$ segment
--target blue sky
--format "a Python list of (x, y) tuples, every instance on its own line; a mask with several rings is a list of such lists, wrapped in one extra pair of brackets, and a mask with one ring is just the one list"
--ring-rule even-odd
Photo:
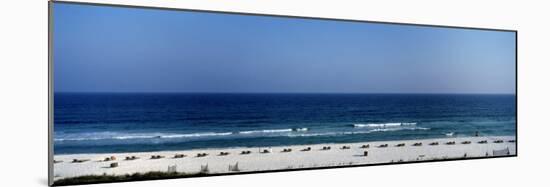
[(54, 18), (53, 27), (54, 92), (278, 92), (351, 93), (515, 93), (515, 33), (509, 32), (351, 22), (290, 18), (128, 8), (55, 3), (53, 13)]

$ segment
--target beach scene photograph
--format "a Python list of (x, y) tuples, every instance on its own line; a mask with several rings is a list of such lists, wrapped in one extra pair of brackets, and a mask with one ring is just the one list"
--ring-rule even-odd
[(68, 185), (178, 178), (295, 170), (504, 157), (517, 155), (516, 33), (508, 31), (304, 18), (194, 11), (93, 5), (55, 2), (51, 4), (52, 57), (53, 151), (52, 160), (54, 185)]

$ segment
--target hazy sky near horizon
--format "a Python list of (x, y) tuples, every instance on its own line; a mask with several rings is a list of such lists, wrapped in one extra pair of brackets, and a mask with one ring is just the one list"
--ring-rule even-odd
[(515, 32), (509, 32), (351, 22), (260, 16), (113, 7), (54, 3), (53, 40), (54, 92), (276, 92), (401, 93), (515, 93)]

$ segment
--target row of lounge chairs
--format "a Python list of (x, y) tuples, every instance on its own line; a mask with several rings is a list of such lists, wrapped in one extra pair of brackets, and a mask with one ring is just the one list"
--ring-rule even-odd
[[(73, 159), (72, 163), (81, 163), (89, 161), (91, 159)], [(113, 161), (117, 160), (116, 156), (111, 156), (99, 161)], [(124, 159), (128, 161), (139, 159), (139, 157), (133, 156), (128, 156)], [(150, 159), (160, 159), (165, 157), (161, 155), (152, 155)], [(187, 156), (184, 154), (175, 154), (173, 158), (183, 158)], [(332, 149), (330, 146), (324, 146), (319, 150), (324, 151)], [(240, 154), (244, 155), (251, 154), (251, 151), (247, 150), (243, 150)], [(368, 144), (363, 144), (359, 148), (363, 149), (367, 149), (371, 146)], [(228, 152), (220, 152), (217, 156), (225, 156), (231, 154)], [(197, 153), (196, 157), (204, 157), (208, 155), (207, 153)], [(292, 149), (286, 148), (281, 151), (282, 153), (292, 152)], [(487, 144), (489, 140), (483, 140), (476, 142), (479, 144)], [(376, 147), (381, 148), (385, 148), (389, 146), (388, 144), (381, 144)], [(310, 151), (312, 150), (311, 146), (300, 150), (304, 152), (306, 151)], [(341, 150), (351, 149), (351, 146), (345, 146), (345, 145), (340, 148)], [(457, 143), (454, 141), (450, 141), (445, 143), (447, 145), (454, 145)], [(395, 147), (404, 147), (406, 143), (400, 143), (395, 145)], [(439, 142), (432, 142), (427, 145), (434, 146), (439, 145)], [(267, 149), (263, 149), (260, 153), (271, 153), (271, 151)], [(504, 140), (494, 140), (493, 143), (504, 143)], [(424, 145), (420, 142), (415, 143), (411, 146), (420, 146)], [(471, 141), (462, 141), (461, 144), (471, 144)], [(64, 161), (58, 160), (54, 160), (54, 163), (60, 163)], [(516, 142), (516, 140), (509, 140), (506, 142), (512, 143)], [(111, 163), (117, 166), (109, 166), (112, 167), (117, 167), (119, 163)], [(364, 156), (368, 155), (368, 151), (364, 151)]]
[[(370, 146), (371, 145), (368, 144), (360, 146), (361, 149), (366, 149), (370, 147)], [(454, 141), (450, 141), (445, 143), (447, 145), (454, 145), (457, 143)], [(382, 144), (377, 147), (381, 148), (385, 148), (389, 146), (388, 144)], [(478, 141), (479, 144), (485, 144), (489, 142), (486, 140), (481, 140), (483, 141)], [(415, 146), (420, 146), (424, 145), (420, 142), (418, 142), (411, 145)], [(439, 142), (431, 142), (432, 143), (428, 144), (432, 146), (439, 145)], [(401, 147), (405, 146), (405, 143), (400, 143), (395, 145), (397, 147)], [(325, 146), (320, 150), (330, 150), (330, 146)], [(473, 142), (469, 141), (462, 141), (461, 144), (470, 144)], [(495, 143), (502, 143), (505, 141), (501, 140), (496, 140), (492, 142)], [(341, 149), (349, 149), (352, 147), (348, 146), (342, 146)], [(510, 140), (507, 142), (512, 143), (517, 142), (514, 140)], [(304, 151), (308, 151), (312, 148), (308, 147), (309, 150), (301, 150)]]
[[(457, 143), (454, 141), (450, 141), (445, 143), (447, 145), (454, 145)], [(476, 142), (479, 144), (486, 144), (489, 142), (486, 140)], [(469, 141), (462, 141), (461, 144), (470, 144), (473, 142)], [(501, 140), (496, 140), (492, 142), (495, 143), (502, 143), (505, 141)], [(435, 145), (439, 145), (439, 143), (437, 142), (433, 142), (428, 145), (430, 145), (434, 146)], [(415, 146), (420, 146), (423, 144), (421, 143), (416, 143), (412, 145)], [(510, 140), (507, 142), (511, 143), (515, 142), (515, 140)]]

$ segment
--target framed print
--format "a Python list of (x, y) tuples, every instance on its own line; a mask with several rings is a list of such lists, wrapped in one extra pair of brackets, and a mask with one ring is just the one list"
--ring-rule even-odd
[(517, 156), (517, 71), (516, 67), (517, 31), (510, 30), (288, 16), (67, 2), (54, 1), (50, 3), (49, 78), (50, 119), (49, 124), (49, 177), (51, 185), (68, 185), (271, 172), (392, 164), (507, 157)]

